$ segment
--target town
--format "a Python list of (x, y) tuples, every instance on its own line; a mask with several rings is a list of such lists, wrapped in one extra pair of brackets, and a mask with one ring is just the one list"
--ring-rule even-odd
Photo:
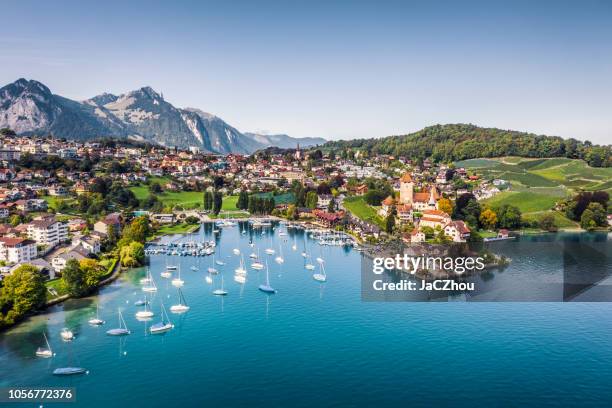
[[(286, 149), (269, 148), (251, 155), (213, 155), (193, 149), (182, 150), (128, 141), (106, 140), (81, 142), (55, 138), (18, 136), (9, 129), (2, 129), (0, 141), (0, 276), (7, 276), (24, 265), (35, 267), (48, 281), (51, 300), (66, 291), (53, 284), (68, 268), (93, 267), (97, 272), (96, 284), (113, 272), (116, 266), (135, 266), (142, 262), (142, 248), (135, 245), (165, 234), (190, 232), (204, 222), (266, 217), (346, 232), (359, 243), (376, 244), (394, 240), (408, 245), (423, 243), (439, 244), (511, 238), (511, 231), (527, 227), (555, 230), (555, 217), (548, 215), (535, 222), (526, 221), (518, 207), (510, 204), (488, 205), (497, 196), (513, 189), (511, 182), (449, 163), (373, 154), (363, 150), (343, 150), (339, 152), (317, 147)], [(609, 198), (604, 191), (602, 197), (590, 196), (588, 225), (605, 228), (610, 221), (600, 203), (607, 204)], [(572, 203), (560, 201), (554, 205), (561, 212)]]

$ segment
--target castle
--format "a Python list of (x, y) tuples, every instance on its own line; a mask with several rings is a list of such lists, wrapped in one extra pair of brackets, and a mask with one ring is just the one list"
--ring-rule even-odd
[(428, 191), (418, 192), (414, 192), (414, 183), (410, 173), (405, 173), (400, 179), (400, 193), (399, 204), (410, 206), (413, 211), (420, 211), (438, 209), (437, 202), (440, 197), (440, 194), (435, 186), (431, 186)]

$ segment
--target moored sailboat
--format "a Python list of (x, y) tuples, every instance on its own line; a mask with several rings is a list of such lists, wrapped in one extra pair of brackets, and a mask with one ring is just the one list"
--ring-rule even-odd
[(118, 313), (119, 327), (117, 328), (111, 329), (106, 332), (107, 335), (114, 336), (121, 336), (128, 335), (131, 333), (127, 326), (120, 309), (118, 309)]
[(170, 306), (170, 311), (174, 313), (183, 313), (189, 310), (190, 308), (186, 303), (186, 301), (182, 292), (180, 288), (178, 290), (179, 300), (179, 304)]
[(52, 356), (54, 355), (52, 351), (52, 350), (45, 333), (43, 331), (43, 336), (46, 344), (46, 348), (44, 347), (38, 347), (35, 353), (37, 357), (46, 358), (54, 357)]

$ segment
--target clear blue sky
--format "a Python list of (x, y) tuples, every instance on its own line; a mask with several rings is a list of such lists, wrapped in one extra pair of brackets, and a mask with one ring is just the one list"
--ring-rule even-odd
[(325, 1), (233, 2), (127, 1), (4, 1), (0, 10), (0, 83), (4, 85), (21, 77), (43, 81), (55, 93), (81, 100), (106, 91), (119, 94), (147, 84), (162, 92), (167, 100), (179, 107), (197, 107), (220, 116), (241, 131), (283, 132), (295, 136), (319, 136), (331, 138), (375, 137), (409, 132), (436, 123), (470, 123), (612, 143), (612, 1), (489, 1), (343, 2)]

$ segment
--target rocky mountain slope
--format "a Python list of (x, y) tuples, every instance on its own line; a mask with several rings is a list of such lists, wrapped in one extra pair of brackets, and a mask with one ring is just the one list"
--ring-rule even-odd
[(0, 89), (0, 128), (8, 127), (20, 134), (52, 135), (70, 139), (87, 140), (105, 137), (130, 138), (162, 145), (184, 148), (195, 147), (203, 151), (225, 154), (232, 153), (250, 153), (269, 146), (294, 147), (299, 143), (303, 146), (324, 143), (323, 139), (312, 138), (298, 139), (283, 135), (260, 135), (249, 133), (242, 133), (216, 116), (193, 108), (176, 108), (150, 87), (146, 87), (121, 95), (105, 93), (83, 101), (74, 101), (52, 93), (44, 84), (34, 80), (20, 79)]

